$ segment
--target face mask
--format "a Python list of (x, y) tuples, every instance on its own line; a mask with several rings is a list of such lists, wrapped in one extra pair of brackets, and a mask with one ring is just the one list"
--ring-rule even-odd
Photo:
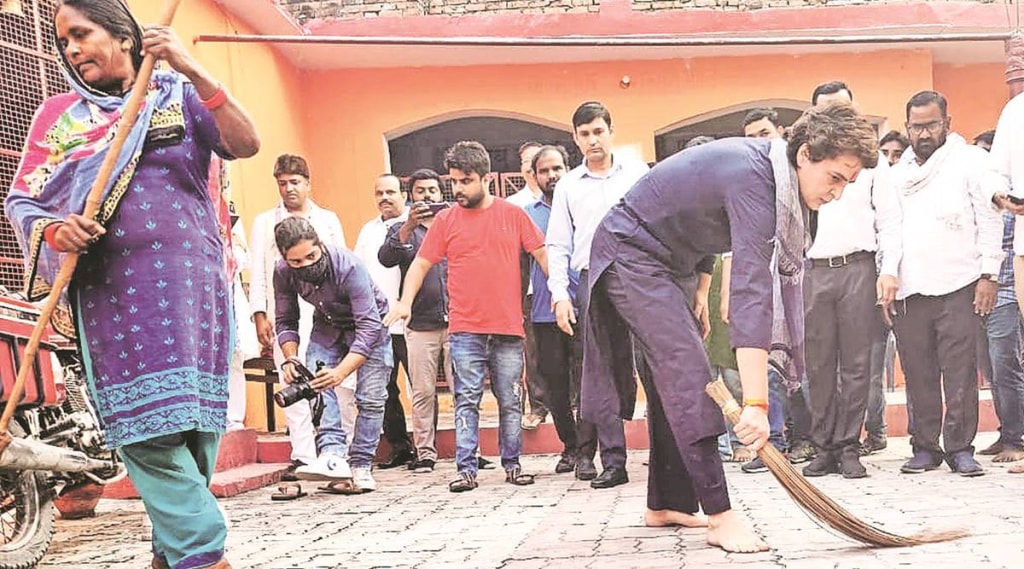
[(295, 273), (297, 278), (305, 282), (312, 284), (321, 284), (328, 276), (330, 269), (330, 264), (326, 252), (322, 252), (321, 257), (314, 263), (302, 267), (294, 268)]

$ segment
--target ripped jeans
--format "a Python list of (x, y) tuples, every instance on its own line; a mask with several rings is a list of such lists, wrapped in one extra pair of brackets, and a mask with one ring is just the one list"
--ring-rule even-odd
[(450, 334), (449, 341), (453, 372), (453, 388), (455, 400), (456, 462), (458, 472), (475, 475), (477, 471), (477, 451), (479, 443), (479, 410), (482, 398), (485, 377), (489, 371), (491, 389), (497, 400), (499, 411), (499, 446), (502, 466), (507, 470), (517, 467), (522, 449), (521, 410), (523, 361), (523, 338), (515, 336), (458, 332)]

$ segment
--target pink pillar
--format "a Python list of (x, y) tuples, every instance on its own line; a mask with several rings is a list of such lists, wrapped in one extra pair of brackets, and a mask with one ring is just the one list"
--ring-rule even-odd
[(1017, 29), (1005, 43), (1005, 49), (1007, 57), (1006, 78), (1010, 96), (1011, 98), (1019, 94), (1024, 91), (1024, 33)]

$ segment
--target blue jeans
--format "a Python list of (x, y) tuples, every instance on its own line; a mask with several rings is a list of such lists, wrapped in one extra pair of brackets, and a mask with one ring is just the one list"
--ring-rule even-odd
[[(319, 454), (329, 453), (344, 457), (347, 445), (350, 466), (355, 467), (370, 467), (375, 456), (383, 425), (384, 409), (387, 397), (387, 387), (394, 364), (390, 336), (386, 335), (386, 340), (375, 348), (373, 352), (358, 370), (355, 400), (358, 411), (350, 447), (346, 444), (347, 434), (342, 426), (342, 416), (335, 389), (328, 389), (322, 392), (324, 407), (323, 413), (316, 437), (317, 450)], [(323, 346), (311, 341), (306, 354), (307, 367), (313, 371), (318, 360), (329, 366), (336, 366), (347, 353), (347, 347), (340, 343), (329, 346)]]
[(522, 417), (521, 402), (521, 382), (523, 371), (523, 339), (515, 336), (459, 332), (450, 334), (449, 342), (453, 371), (453, 388), (455, 400), (456, 463), (458, 472), (475, 475), (477, 471), (477, 452), (479, 444), (479, 409), (482, 399), (485, 376), (490, 372), (491, 389), (497, 400), (499, 409), (499, 447), (502, 465), (507, 471), (518, 466), (522, 447), (521, 424)]
[(782, 377), (773, 367), (769, 366), (768, 371), (769, 395), (769, 426), (770, 430), (768, 442), (781, 452), (786, 452), (786, 443), (784, 433), (785, 421), (787, 414), (787, 408), (790, 397)]
[(1022, 449), (1024, 433), (1024, 372), (1021, 365), (1022, 337), (1021, 315), (1015, 302), (997, 308), (986, 317), (986, 324), (990, 359), (992, 364), (992, 393), (996, 412), (1000, 422), (1000, 443)]

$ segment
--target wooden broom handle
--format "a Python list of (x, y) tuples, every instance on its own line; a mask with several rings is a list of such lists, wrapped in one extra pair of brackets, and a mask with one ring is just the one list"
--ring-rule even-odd
[[(32, 371), (42, 335), (50, 320), (62, 293), (69, 283), (77, 265), (79, 254), (73, 251), (65, 257), (49, 293), (43, 304), (39, 318), (30, 336), (21, 361), (15, 383), (12, 389), (0, 420), (0, 453), (9, 443), (8, 426), (23, 395), (25, 382)], [(83, 217), (94, 218), (99, 209), (104, 190), (111, 177), (118, 158), (141, 109), (156, 62), (156, 58), (148, 53), (144, 58), (136, 77), (131, 92), (121, 115), (120, 124), (101, 165), (96, 178), (87, 197)], [(164, 7), (157, 23), (164, 26), (170, 25), (182, 0), (165, 0)]]

